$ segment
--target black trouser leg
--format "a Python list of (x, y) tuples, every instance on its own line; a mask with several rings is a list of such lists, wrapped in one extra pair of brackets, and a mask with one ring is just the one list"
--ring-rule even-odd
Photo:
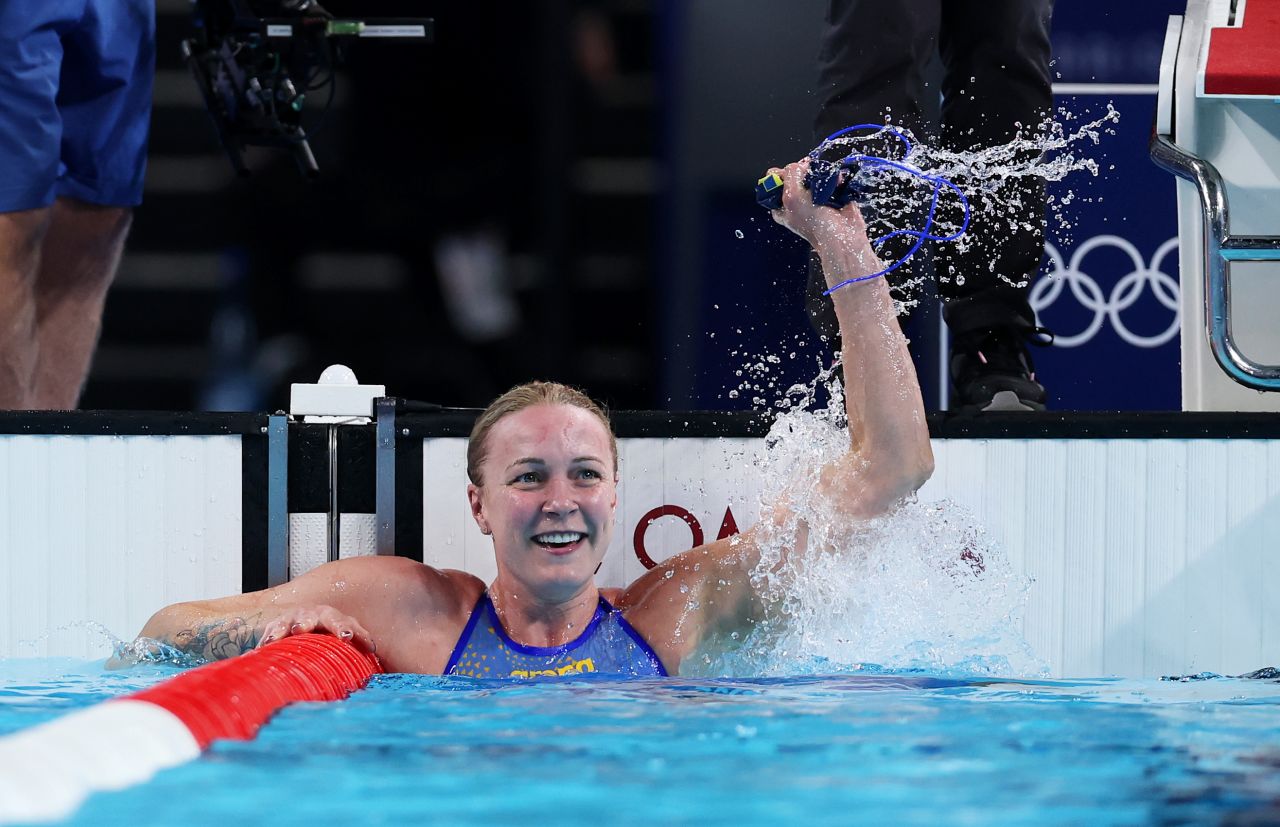
[[(949, 149), (968, 151), (1008, 143), (1020, 134), (1031, 138), (1052, 110), (1049, 32), (1053, 0), (944, 0), (938, 45), (944, 68), (941, 122), (943, 141)], [(947, 305), (948, 322), (954, 324), (970, 313), (997, 319), (1002, 312), (1035, 321), (1026, 300), (1031, 280), (1041, 265), (1044, 247), (1045, 182), (1025, 176), (1001, 186), (997, 209), (974, 209), (968, 233), (970, 244), (963, 253), (948, 245), (939, 245), (933, 262), (941, 293)]]
[[(935, 130), (939, 87), (928, 78), (927, 69), (937, 52), (941, 12), (939, 0), (830, 0), (818, 58), (819, 110), (815, 119), (815, 143), (844, 127), (862, 123), (883, 124), (886, 120), (924, 136)], [(838, 326), (829, 300), (822, 295), (826, 281), (815, 255), (810, 262), (806, 304), (813, 326), (830, 341), (837, 342)], [(923, 258), (918, 257), (893, 273), (890, 280), (896, 285), (925, 272)], [(880, 253), (891, 261), (910, 249), (909, 239), (893, 239)]]
[(916, 132), (926, 125), (937, 108), (929, 104), (928, 97), (938, 98), (939, 89), (927, 85), (926, 68), (937, 51), (941, 13), (939, 0), (831, 0), (818, 58), (820, 107), (815, 122), (816, 140), (844, 127), (858, 123), (883, 123), (887, 118)]
[[(886, 117), (929, 141), (936, 133), (928, 121), (933, 96), (942, 93), (941, 136), (949, 147), (968, 150), (1008, 142), (1020, 129), (1031, 135), (1051, 110), (1049, 27), (1053, 0), (831, 0), (819, 58), (820, 109), (815, 124), (818, 139), (852, 123), (882, 123)], [(975, 214), (969, 230), (970, 249), (961, 254), (945, 244), (933, 244), (940, 292), (946, 302), (948, 322), (975, 307), (985, 319), (1002, 314), (1032, 320), (1025, 296), (1044, 252), (1044, 185), (1026, 180), (1008, 186), (1002, 202), (1018, 206), (989, 215)], [(810, 313), (818, 330), (832, 338), (835, 334), (834, 315), (820, 293), (826, 283), (815, 264), (809, 278)], [(941, 90), (929, 85), (925, 69), (935, 51), (941, 54), (945, 69)], [(924, 262), (914, 260), (894, 274), (909, 277)], [(889, 244), (881, 253), (890, 261), (905, 253)]]

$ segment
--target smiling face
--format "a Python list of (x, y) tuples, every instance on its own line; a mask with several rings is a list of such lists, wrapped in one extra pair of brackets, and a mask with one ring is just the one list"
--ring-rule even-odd
[(498, 581), (548, 603), (568, 601), (590, 586), (611, 539), (617, 495), (611, 438), (603, 423), (592, 413), (571, 405), (534, 405), (501, 418), (486, 435), (481, 485), (467, 486), (473, 515), (482, 531), (492, 536), (498, 565)]

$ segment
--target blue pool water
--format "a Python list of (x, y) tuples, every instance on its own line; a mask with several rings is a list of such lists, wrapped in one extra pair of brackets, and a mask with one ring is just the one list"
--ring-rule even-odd
[[(470, 823), (774, 824), (799, 822), (888, 824), (1019, 824), (1280, 823), (1280, 681), (1222, 678), (1192, 681), (969, 681), (904, 674), (800, 678), (616, 681), (516, 684), (410, 676), (383, 676), (344, 703), (299, 705), (281, 712), (252, 743), (219, 742), (204, 757), (124, 792), (96, 795), (67, 823), (77, 825), (262, 825)], [(107, 674), (96, 664), (67, 661), (0, 661), (0, 735), (100, 700), (152, 684), (174, 673), (171, 667), (149, 666)]]

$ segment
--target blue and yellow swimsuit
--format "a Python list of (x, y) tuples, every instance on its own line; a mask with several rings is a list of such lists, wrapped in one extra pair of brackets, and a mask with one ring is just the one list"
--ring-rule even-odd
[(477, 602), (443, 673), (482, 678), (510, 678), (561, 677), (592, 673), (631, 677), (667, 676), (667, 672), (653, 650), (623, 617), (621, 612), (601, 597), (595, 613), (588, 625), (577, 638), (560, 646), (546, 647), (525, 646), (512, 640), (506, 632), (486, 591)]

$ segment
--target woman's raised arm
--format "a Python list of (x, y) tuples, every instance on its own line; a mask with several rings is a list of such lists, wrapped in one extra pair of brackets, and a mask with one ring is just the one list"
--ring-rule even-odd
[[(838, 519), (865, 519), (879, 515), (920, 487), (933, 472), (933, 459), (919, 385), (885, 279), (877, 277), (836, 290), (831, 296), (842, 333), (842, 366), (851, 449), (821, 469), (816, 494), (834, 507), (829, 512)], [(673, 671), (709, 637), (728, 636), (747, 629), (763, 608), (752, 581), (767, 527), (791, 524), (789, 503), (779, 503), (777, 512), (762, 515), (762, 522), (739, 537), (726, 538), (677, 555), (646, 573), (623, 593), (618, 604)], [(783, 208), (772, 213), (775, 220), (805, 238), (821, 258), (829, 285), (879, 271), (883, 266), (871, 246), (862, 216), (854, 204), (839, 210), (814, 206), (810, 194), (801, 183), (808, 164), (804, 160), (779, 171), (784, 181)], [(789, 555), (810, 552), (807, 526), (800, 520), (781, 552)]]
[[(830, 295), (841, 331), (844, 393), (852, 450), (823, 471), (820, 495), (831, 498), (844, 513), (863, 518), (878, 515), (923, 485), (933, 472), (933, 458), (918, 379), (884, 278), (876, 278), (839, 288)], [(854, 203), (839, 210), (815, 205), (801, 182), (807, 168), (807, 160), (789, 165), (782, 173), (785, 184), (782, 210), (773, 211), (774, 220), (806, 239), (821, 259), (828, 286), (879, 271), (884, 267), (871, 245), (861, 213)]]

